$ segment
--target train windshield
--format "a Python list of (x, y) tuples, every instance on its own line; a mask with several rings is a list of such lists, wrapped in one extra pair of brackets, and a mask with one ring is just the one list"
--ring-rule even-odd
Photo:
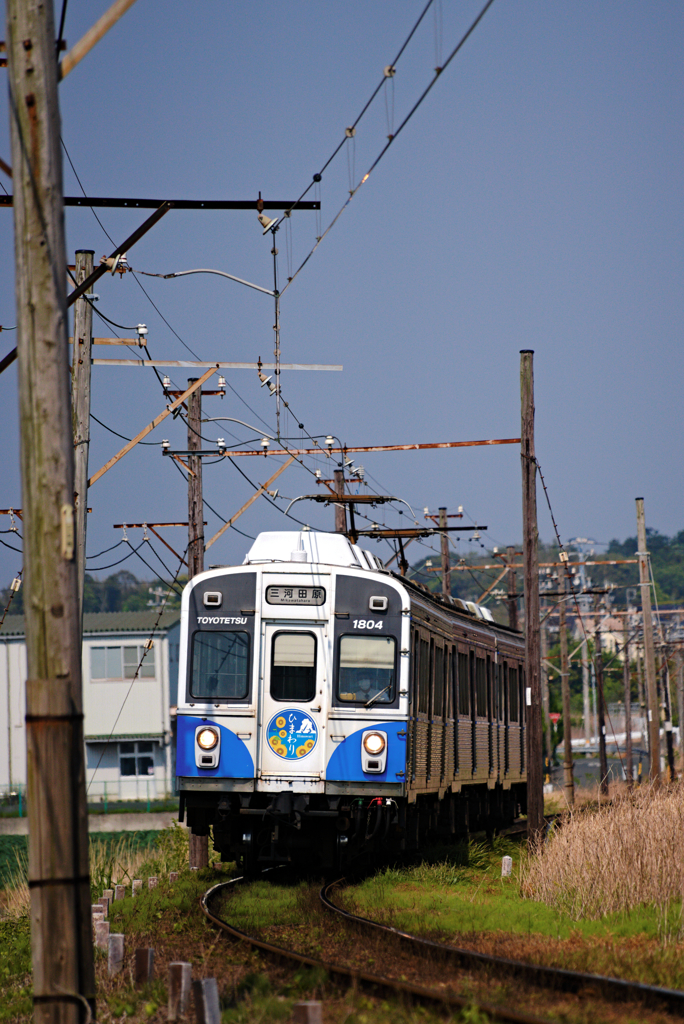
[(249, 690), (249, 635), (245, 632), (199, 631), (194, 634), (193, 643), (192, 675), (190, 691), (193, 697), (215, 700), (242, 700), (246, 698)]
[(395, 662), (396, 642), (393, 637), (370, 637), (353, 635), (341, 637), (339, 649), (338, 695), (340, 701), (367, 703), (371, 701), (375, 704), (390, 703), (395, 700)]

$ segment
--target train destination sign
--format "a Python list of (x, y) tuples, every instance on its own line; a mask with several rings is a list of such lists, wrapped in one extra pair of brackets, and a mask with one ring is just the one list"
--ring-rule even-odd
[(326, 599), (325, 588), (306, 586), (301, 587), (269, 586), (266, 590), (266, 602), (272, 605), (295, 605), (320, 606), (324, 604)]

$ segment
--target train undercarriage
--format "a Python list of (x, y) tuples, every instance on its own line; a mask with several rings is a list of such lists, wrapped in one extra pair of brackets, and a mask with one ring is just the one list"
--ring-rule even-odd
[(187, 813), (187, 824), (195, 835), (213, 835), (213, 845), (223, 861), (236, 861), (242, 870), (249, 872), (273, 865), (292, 864), (301, 867), (326, 869), (339, 868), (370, 858), (386, 859), (402, 853), (416, 853), (427, 843), (457, 841), (482, 830), (490, 837), (512, 824), (516, 817), (526, 811), (526, 791), (524, 783), (507, 789), (498, 784), (491, 788), (481, 785), (466, 786), (459, 793), (419, 794), (411, 803), (406, 797), (306, 795), (286, 791), (274, 795), (255, 793), (204, 793), (182, 794), (181, 819)]

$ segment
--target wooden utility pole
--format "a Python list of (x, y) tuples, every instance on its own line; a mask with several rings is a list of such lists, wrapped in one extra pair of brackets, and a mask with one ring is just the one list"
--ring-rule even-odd
[[(441, 545), (441, 562), (442, 584), (442, 593), (443, 597), (451, 597), (451, 584), (450, 561), (448, 535), (446, 532), (442, 532), (440, 537)], [(447, 528), (447, 511), (446, 507), (440, 507), (438, 511), (439, 513), (439, 525), (443, 528)]]
[(640, 584), (643, 624), (643, 636), (649, 730), (649, 759), (650, 763), (649, 778), (655, 782), (660, 782), (660, 720), (658, 704), (650, 588), (650, 578), (645, 525), (644, 498), (636, 498), (638, 555), (639, 562)]
[(566, 596), (568, 592), (567, 572), (563, 568), (559, 570), (559, 588), (561, 592), (559, 600), (559, 627), (562, 709), (564, 737), (564, 791), (567, 804), (571, 808), (574, 804), (574, 790), (570, 693), (569, 666), (566, 605)]
[(518, 630), (517, 578), (516, 571), (514, 567), (515, 555), (515, 550), (513, 546), (508, 546), (506, 558), (509, 567), (507, 575), (508, 591), (507, 601), (508, 607), (509, 627)]
[(604, 696), (602, 646), (598, 605), (598, 598), (594, 598), (596, 626), (595, 633), (595, 660), (597, 703), (597, 727), (599, 750), (600, 780), (600, 792), (608, 796), (609, 788), (606, 742), (605, 712), (606, 710)]
[[(72, 415), (74, 454), (74, 491), (76, 552), (79, 604), (82, 623), (84, 582), (86, 559), (88, 465), (90, 434), (91, 377), (92, 359), (92, 305), (82, 296), (74, 302), (74, 339), (72, 353)], [(92, 273), (94, 250), (78, 250), (75, 255), (76, 285), (80, 284)]]
[(522, 495), (525, 623), (525, 695), (526, 717), (528, 843), (535, 848), (541, 842), (544, 829), (541, 673), (538, 562), (538, 537), (536, 495), (536, 466), (534, 431), (534, 397), (533, 350), (522, 350), (520, 354)]
[(623, 670), (625, 714), (626, 750), (626, 779), (628, 788), (632, 788), (633, 782), (632, 761), (633, 763), (632, 736), (631, 693), (631, 672), (630, 665), (629, 632), (630, 627), (628, 609), (625, 614), (624, 622), (623, 659), (624, 657)]
[[(192, 579), (195, 575), (204, 571), (204, 539), (203, 516), (202, 475), (202, 458), (191, 454), (188, 458), (189, 473), (188, 478), (188, 579)], [(198, 451), (202, 449), (201, 428), (201, 414), (202, 410), (201, 389), (197, 389), (188, 397), (188, 451)], [(194, 383), (196, 379), (188, 379), (188, 388)]]
[[(188, 570), (188, 581), (204, 570), (204, 536), (202, 480), (202, 457), (191, 455), (188, 458), (188, 552), (187, 556)], [(188, 452), (197, 451), (202, 449), (201, 429), (202, 392), (200, 386), (188, 398)], [(189, 850), (189, 867), (203, 868), (208, 866), (208, 835), (196, 835), (191, 831)], [(195, 379), (189, 379), (188, 387), (195, 383)]]
[[(338, 504), (334, 506), (335, 510), (335, 532), (339, 533), (346, 534), (347, 530), (346, 519), (346, 508)], [(337, 469), (333, 472), (335, 492), (339, 497), (343, 497), (345, 492), (344, 490), (345, 484), (344, 473), (344, 469)]]
[(78, 591), (74, 542), (74, 459), (70, 411), (65, 251), (55, 30), (52, 5), (41, 0), (6, 0), (16, 277), (18, 384), (20, 408), (27, 664), (26, 705), (29, 843), (28, 877), (32, 939), (34, 1020), (39, 1024), (77, 1024), (95, 1009), (84, 752)]

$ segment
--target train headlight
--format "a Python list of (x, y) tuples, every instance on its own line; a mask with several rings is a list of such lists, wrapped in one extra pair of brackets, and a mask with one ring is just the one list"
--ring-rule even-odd
[(370, 732), (365, 735), (363, 739), (363, 745), (365, 750), (369, 755), (377, 757), (384, 751), (386, 744), (386, 739), (381, 733), (375, 732)]
[(217, 745), (219, 738), (218, 732), (214, 729), (209, 727), (201, 729), (197, 734), (196, 739), (198, 745), (202, 750), (207, 751), (213, 750)]

